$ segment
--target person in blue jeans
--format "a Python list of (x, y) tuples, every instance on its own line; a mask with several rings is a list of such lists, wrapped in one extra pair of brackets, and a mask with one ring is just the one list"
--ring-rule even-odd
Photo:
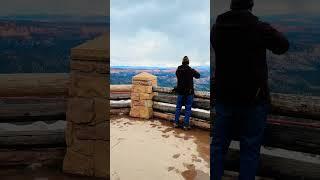
[(214, 120), (212, 131), (212, 137), (213, 137), (210, 148), (211, 148), (210, 154), (211, 160), (211, 180), (221, 180), (224, 172), (224, 160), (228, 151), (232, 139), (236, 137), (240, 140), (240, 175), (239, 180), (254, 180), (259, 162), (260, 150), (263, 140), (269, 106), (265, 101), (255, 105), (227, 105), (222, 103), (216, 102), (215, 106), (216, 116)]
[(254, 5), (254, 0), (231, 0), (231, 10), (224, 13), (218, 16), (211, 30), (210, 41), (214, 51), (215, 63), (214, 76), (211, 85), (211, 102), (215, 102), (215, 115), (212, 126), (210, 152), (211, 157), (210, 162), (211, 171), (210, 172), (210, 180), (221, 180), (224, 172), (224, 161), (229, 148), (230, 142), (235, 139), (240, 141), (240, 165), (239, 180), (254, 180), (259, 164), (260, 150), (263, 140), (264, 133), (270, 101), (270, 95), (268, 81), (267, 50), (278, 55), (284, 54), (289, 49), (289, 43), (286, 37), (267, 23), (260, 21), (259, 18), (252, 14), (252, 9)]
[(190, 129), (190, 117), (192, 112), (191, 110), (193, 101), (194, 93), (194, 87), (193, 78), (199, 79), (200, 78), (200, 74), (189, 66), (189, 57), (185, 56), (182, 61), (182, 65), (177, 68), (176, 73), (177, 81), (176, 92), (178, 96), (177, 99), (175, 117), (174, 124), (174, 128), (179, 127), (179, 120), (181, 112), (182, 107), (184, 104), (185, 108), (185, 114), (183, 127), (186, 131)]

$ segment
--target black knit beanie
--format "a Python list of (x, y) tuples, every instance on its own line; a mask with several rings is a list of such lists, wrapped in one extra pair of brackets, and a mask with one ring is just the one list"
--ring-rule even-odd
[(230, 9), (231, 8), (233, 10), (240, 10), (251, 9), (254, 5), (254, 0), (232, 0), (231, 3)]

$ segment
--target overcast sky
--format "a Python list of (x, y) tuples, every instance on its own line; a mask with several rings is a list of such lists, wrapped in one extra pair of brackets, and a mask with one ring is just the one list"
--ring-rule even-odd
[[(319, 14), (320, 10), (320, 0), (255, 0), (255, 3), (254, 12), (259, 15), (270, 15), (291, 14)], [(222, 13), (230, 9), (230, 1), (232, 0), (214, 0), (212, 5), (214, 12), (215, 10), (214, 14), (217, 15)]]
[(1, 0), (0, 9), (0, 16), (17, 15), (43, 14), (54, 14), (63, 15), (90, 16), (101, 15), (106, 16), (109, 11), (109, 0)]
[(210, 49), (209, 33), (210, 29), (210, 0), (128, 0), (111, 0), (111, 66), (127, 65), (148, 66), (176, 66), (180, 64), (182, 59), (185, 55), (189, 56), (192, 66), (201, 65), (209, 65)]

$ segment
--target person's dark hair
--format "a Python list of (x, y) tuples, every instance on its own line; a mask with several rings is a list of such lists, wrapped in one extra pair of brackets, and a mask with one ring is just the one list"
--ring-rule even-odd
[(254, 4), (254, 0), (232, 0), (231, 3), (230, 8), (233, 10), (251, 10), (253, 8)]
[(184, 65), (188, 65), (189, 63), (189, 58), (186, 56), (185, 55), (182, 61), (183, 66)]

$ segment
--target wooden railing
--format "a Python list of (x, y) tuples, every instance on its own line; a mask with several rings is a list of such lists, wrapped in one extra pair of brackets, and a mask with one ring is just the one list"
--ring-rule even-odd
[[(173, 92), (172, 94), (172, 88), (162, 87), (153, 87), (153, 90), (156, 94), (153, 99), (153, 102), (154, 116), (160, 118), (173, 121), (172, 120), (174, 119), (175, 107), (177, 99), (177, 94), (176, 96)], [(206, 129), (210, 129), (210, 94), (207, 92), (196, 91), (195, 93), (192, 113), (190, 121), (192, 126), (193, 125), (202, 128)], [(181, 113), (182, 115), (181, 119), (183, 118), (184, 112), (184, 108)]]
[(130, 111), (131, 104), (130, 102), (131, 94), (130, 96), (131, 90), (131, 85), (111, 85), (110, 88), (110, 108), (111, 106), (110, 113), (112, 115), (120, 115), (118, 114), (128, 115)]
[[(68, 88), (68, 74), (10, 74), (6, 75), (0, 75), (0, 80), (1, 84), (0, 91), (0, 122), (6, 122), (21, 121), (50, 120), (65, 119), (66, 105), (66, 99)], [(266, 146), (276, 147), (309, 153), (320, 154), (320, 97), (280, 94), (272, 94), (272, 111), (269, 117), (268, 122), (266, 141)], [(157, 94), (154, 98), (154, 116), (172, 120), (175, 111), (176, 95), (171, 93), (172, 88), (154, 87), (153, 89)], [(210, 94), (207, 92), (200, 92), (196, 91), (193, 107), (192, 120), (200, 127), (210, 128), (210, 112)], [(117, 85), (111, 87), (110, 91), (111, 109), (111, 114), (115, 114), (119, 113), (128, 114), (130, 107), (130, 85)], [(112, 101), (118, 101), (125, 100), (121, 103), (115, 103)], [(214, 110), (211, 114), (214, 115)]]
[[(320, 175), (320, 162), (316, 163), (316, 160), (301, 160), (301, 157), (296, 159), (287, 155), (295, 151), (314, 154), (320, 154), (320, 99), (319, 97), (303, 96), (283, 94), (278, 94), (272, 93), (271, 113), (268, 118), (264, 146), (273, 148), (280, 148), (286, 150), (290, 150), (285, 155), (277, 154), (275, 150), (268, 153), (263, 152), (261, 156), (261, 166), (259, 169), (259, 175), (281, 177), (281, 179), (287, 179), (293, 177), (300, 177), (304, 179), (317, 179)], [(176, 95), (172, 93), (172, 88), (154, 87), (153, 90), (159, 94), (154, 97), (154, 115), (169, 120), (173, 120), (175, 109), (174, 105), (177, 99)], [(202, 110), (210, 110), (210, 107), (214, 107), (214, 102), (210, 102), (210, 94), (207, 92), (195, 92), (193, 107), (201, 110), (193, 110), (192, 114), (192, 118), (196, 125), (206, 128), (206, 125), (214, 119), (215, 113), (214, 108), (211, 109), (211, 114), (205, 112)], [(234, 171), (238, 171), (240, 153), (239, 148), (232, 146), (229, 151), (226, 163), (226, 168)], [(302, 155), (296, 152), (297, 156)], [(304, 156), (310, 158), (311, 155)], [(235, 140), (239, 140), (235, 136)]]
[[(66, 116), (66, 100), (68, 89), (68, 74), (10, 74), (6, 75), (0, 75), (0, 122), (42, 121), (65, 120)], [(320, 97), (283, 94), (273, 94), (272, 95), (271, 113), (268, 118), (265, 146), (273, 147), (320, 155)], [(4, 132), (0, 138), (0, 146), (5, 147), (25, 148), (29, 144), (40, 147), (61, 148), (65, 147), (64, 136), (64, 132), (60, 131), (44, 132), (45, 131), (37, 132), (23, 132), (23, 136), (17, 133)], [(154, 103), (154, 116), (160, 118), (171, 120), (174, 118), (176, 95), (171, 93), (172, 88), (154, 87), (153, 90), (156, 94), (153, 99)], [(200, 92), (196, 91), (193, 106), (192, 120), (198, 127), (208, 128), (215, 113), (212, 109), (210, 118), (209, 108), (214, 106), (213, 101), (210, 105), (210, 94), (207, 92)], [(130, 97), (131, 85), (112, 85), (110, 88), (110, 100), (111, 114), (129, 114), (130, 108)], [(316, 176), (319, 165), (312, 163), (307, 163), (302, 165), (305, 173), (312, 177)], [(229, 158), (233, 163), (236, 156), (238, 156), (237, 152), (232, 152)], [(270, 163), (275, 160), (268, 157), (263, 157), (263, 161)], [(293, 165), (288, 170), (296, 171), (299, 166)], [(296, 162), (289, 159), (284, 159), (288, 165)], [(282, 166), (282, 171), (286, 170)]]
[[(265, 146), (274, 147), (303, 152), (308, 153), (320, 154), (320, 98), (318, 97), (281, 94), (272, 94), (271, 113), (268, 118), (266, 133)], [(155, 115), (159, 112), (166, 114), (168, 119), (173, 119), (173, 114), (175, 111), (175, 107), (173, 106), (176, 102), (176, 95), (172, 94), (172, 88), (154, 87), (154, 91), (160, 93), (154, 97), (154, 103)], [(211, 112), (211, 119), (209, 112), (205, 112), (202, 110), (210, 110), (210, 94), (207, 92), (197, 92), (196, 90), (193, 108), (201, 109), (202, 111), (193, 110), (192, 115), (195, 121), (203, 122), (204, 121), (211, 121), (214, 117), (215, 113), (213, 108)], [(214, 107), (214, 102), (212, 102), (212, 107)]]

